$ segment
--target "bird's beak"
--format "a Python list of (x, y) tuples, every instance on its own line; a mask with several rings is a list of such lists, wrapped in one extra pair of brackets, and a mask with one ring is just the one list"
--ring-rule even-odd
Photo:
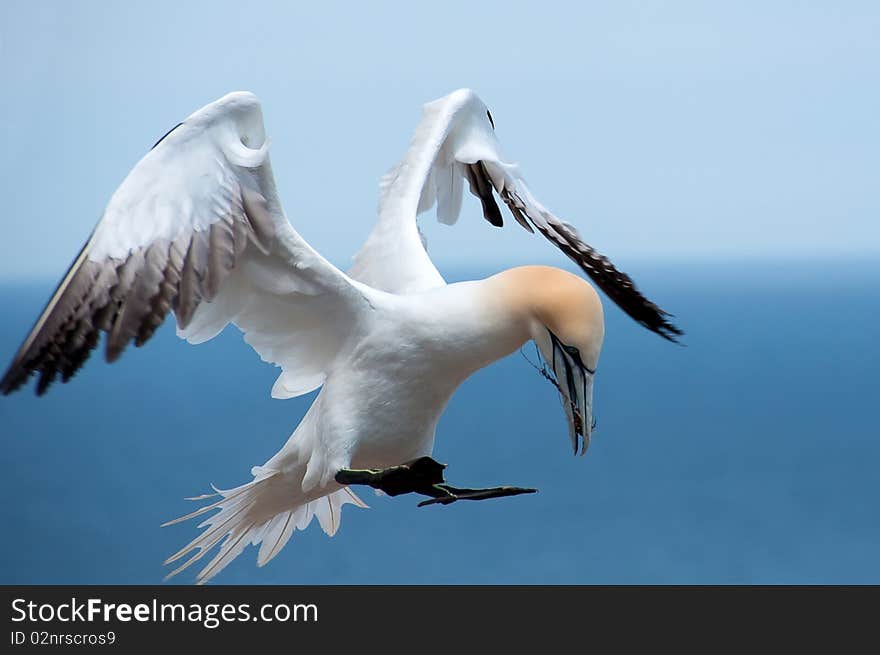
[(549, 360), (555, 378), (554, 382), (561, 396), (561, 400), (569, 422), (569, 434), (574, 453), (582, 455), (586, 453), (594, 426), (592, 403), (592, 396), (594, 371), (585, 366), (579, 357), (573, 357), (555, 335), (551, 331), (550, 336), (552, 356)]
[(593, 373), (578, 362), (575, 362), (562, 348), (554, 348), (554, 369), (557, 385), (568, 422), (568, 430), (572, 448), (575, 454), (585, 454), (590, 444), (590, 436), (593, 431)]

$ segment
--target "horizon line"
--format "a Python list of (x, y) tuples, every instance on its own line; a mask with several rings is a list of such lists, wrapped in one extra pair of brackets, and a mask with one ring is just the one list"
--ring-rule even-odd
[[(746, 252), (742, 253), (724, 252), (708, 252), (688, 255), (677, 258), (671, 252), (660, 255), (619, 255), (611, 261), (625, 261), (624, 270), (628, 268), (658, 267), (670, 269), (697, 266), (704, 267), (707, 272), (717, 268), (726, 269), (733, 265), (746, 263), (750, 265), (800, 268), (806, 266), (816, 268), (818, 273), (829, 265), (875, 266), (880, 270), (880, 252), (807, 252)], [(567, 259), (545, 257), (531, 262), (513, 261), (509, 258), (486, 260), (479, 262), (468, 262), (453, 258), (440, 259), (434, 263), (444, 277), (451, 277), (456, 274), (503, 270), (513, 267), (527, 265), (547, 265), (578, 272), (579, 268)], [(53, 271), (0, 273), (0, 285), (56, 282), (63, 277), (68, 268)]]

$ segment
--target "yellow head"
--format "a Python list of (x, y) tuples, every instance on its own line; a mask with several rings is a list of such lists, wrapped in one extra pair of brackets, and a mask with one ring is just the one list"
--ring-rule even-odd
[(562, 402), (569, 420), (570, 434), (574, 451), (578, 451), (578, 438), (582, 436), (581, 455), (586, 451), (593, 426), (592, 397), (593, 381), (604, 336), (604, 316), (599, 296), (590, 284), (578, 276), (556, 268), (541, 266), (528, 266), (508, 270), (496, 276), (502, 299), (520, 320), (525, 321), (531, 338), (536, 344), (546, 364), (545, 372), (555, 384), (562, 397)]

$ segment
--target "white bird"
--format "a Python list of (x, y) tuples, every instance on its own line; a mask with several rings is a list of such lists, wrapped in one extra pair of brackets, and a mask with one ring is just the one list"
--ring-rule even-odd
[(129, 342), (142, 345), (173, 310), (179, 336), (196, 345), (212, 338), (232, 322), (262, 359), (282, 368), (271, 395), (282, 400), (322, 388), (304, 418), (277, 454), (252, 470), (253, 480), (233, 489), (215, 490), (217, 499), (173, 523), (215, 511), (199, 527), (205, 529), (165, 563), (189, 557), (170, 576), (197, 562), (219, 544), (218, 552), (196, 577), (199, 583), (213, 578), (249, 544), (259, 545), (257, 562), (261, 567), (278, 554), (295, 529), (304, 530), (314, 515), (329, 536), (337, 532), (344, 503), (365, 506), (346, 484), (368, 484), (393, 494), (417, 490), (443, 503), (530, 491), (520, 489), (460, 490), (443, 483), (442, 466), (430, 460), (437, 422), (454, 390), (471, 374), (533, 340), (552, 371), (544, 369), (562, 394), (574, 450), (586, 450), (592, 430), (592, 386), (604, 334), (602, 306), (592, 286), (575, 275), (550, 267), (518, 267), (481, 280), (447, 285), (427, 255), (415, 217), (436, 203), (438, 220), (454, 224), (461, 208), (464, 180), (481, 200), (485, 217), (496, 226), (502, 222), (493, 189), (524, 228), (539, 231), (579, 265), (632, 317), (669, 340), (680, 334), (659, 309), (639, 294), (632, 282), (534, 199), (516, 166), (503, 159), (489, 111), (474, 92), (462, 89), (426, 105), (407, 156), (382, 179), (378, 222), (346, 275), (305, 242), (286, 219), (275, 187), (259, 101), (248, 92), (231, 93), (199, 110), (169, 132), (139, 161), (113, 195), (99, 223), (24, 342), (0, 384), (7, 395), (38, 373), (37, 393), (42, 394), (57, 377), (68, 382), (106, 332), (106, 360), (115, 361)]

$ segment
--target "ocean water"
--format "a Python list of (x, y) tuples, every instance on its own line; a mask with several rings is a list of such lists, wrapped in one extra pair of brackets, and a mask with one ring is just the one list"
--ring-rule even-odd
[[(597, 432), (585, 458), (571, 456), (563, 414), (554, 390), (517, 354), (480, 371), (458, 391), (439, 426), (435, 457), (450, 464), (447, 477), (454, 484), (536, 486), (540, 494), (418, 510), (416, 497), (381, 498), (361, 489), (371, 509), (344, 508), (341, 531), (331, 540), (315, 524), (293, 538), (279, 556), (263, 569), (255, 566), (256, 549), (249, 548), (215, 580), (219, 583), (880, 583), (880, 431), (878, 427), (880, 266), (870, 261), (708, 262), (630, 267), (641, 287), (675, 315), (687, 332), (685, 348), (671, 345), (641, 329), (606, 301), (607, 336), (596, 381)], [(251, 465), (263, 463), (287, 439), (313, 397), (273, 402), (268, 393), (278, 370), (259, 361), (233, 328), (197, 349), (177, 340), (167, 323), (144, 349), (132, 349), (112, 368), (95, 355), (71, 385), (58, 385), (40, 400), (30, 390), (0, 399), (0, 437), (2, 441), (0, 583), (160, 583), (165, 572), (160, 562), (195, 534), (193, 522), (160, 529), (159, 524), (193, 508), (183, 497), (247, 481)], [(10, 359), (55, 284), (49, 282), (0, 285), (0, 358)], [(189, 571), (175, 580), (190, 582)]]

